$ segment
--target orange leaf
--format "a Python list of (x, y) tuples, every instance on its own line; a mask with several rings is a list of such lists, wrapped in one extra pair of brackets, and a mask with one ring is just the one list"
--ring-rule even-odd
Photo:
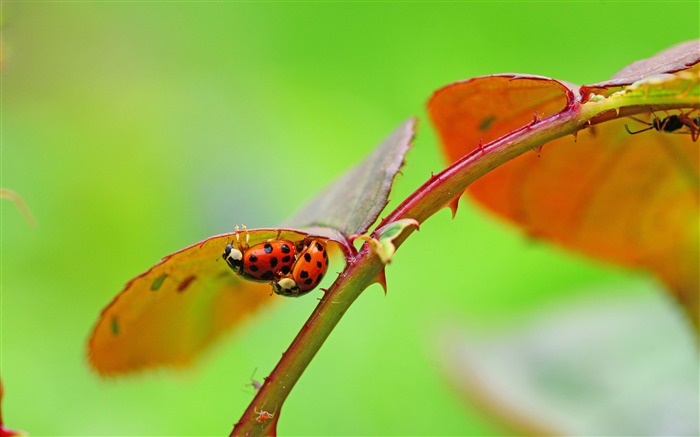
[(551, 141), (539, 157), (534, 154), (526, 155), (496, 169), (472, 185), (469, 191), (474, 198), (492, 210), (519, 224), (529, 235), (547, 239), (597, 258), (629, 266), (647, 268), (655, 272), (683, 297), (698, 289), (698, 164), (700, 157), (697, 146), (688, 135), (674, 135), (655, 132), (645, 133), (642, 139), (629, 135), (624, 129), (625, 120), (616, 120), (598, 126), (579, 136), (577, 141), (570, 137)]
[[(575, 136), (560, 138), (548, 143), (542, 152), (522, 156), (495, 169), (469, 187), (468, 191), (474, 199), (523, 228), (530, 235), (552, 241), (570, 249), (610, 262), (652, 270), (668, 285), (698, 325), (698, 297), (700, 285), (699, 233), (700, 184), (697, 136), (698, 128), (694, 123), (700, 104), (697, 92), (700, 81), (698, 45), (696, 41), (677, 46), (653, 58), (633, 64), (610, 81), (575, 90), (551, 79), (519, 76), (490, 76), (453, 84), (438, 91), (429, 102), (429, 111), (441, 137), (448, 158), (452, 163), (479, 145), (480, 138), (485, 143), (512, 132), (530, 128), (528, 114), (535, 112), (544, 116), (570, 116), (565, 110), (587, 103), (581, 98), (593, 99), (593, 93), (608, 96), (648, 74), (673, 73), (672, 79), (657, 87), (653, 79), (633, 86), (616, 98), (636, 99), (634, 104), (644, 108), (644, 98), (661, 95), (693, 96), (687, 108), (668, 112), (647, 113), (646, 119), (618, 118), (590, 127)], [(686, 120), (685, 125), (672, 132), (661, 132), (653, 128), (655, 116), (658, 124), (673, 114)], [(644, 122), (653, 126), (648, 132), (630, 134), (648, 126)]]
[(428, 104), (428, 110), (433, 122), (437, 128), (449, 159), (453, 162), (475, 149), (504, 135), (525, 127), (536, 118), (541, 119), (563, 110), (571, 96), (571, 92), (563, 83), (544, 77), (528, 75), (509, 75), (505, 74), (480, 77), (452, 84), (435, 92)]
[[(124, 289), (102, 312), (89, 341), (88, 350), (89, 361), (93, 368), (103, 375), (131, 372), (165, 365), (180, 367), (190, 364), (197, 354), (208, 346), (223, 333), (238, 325), (248, 316), (276, 301), (271, 296), (272, 290), (269, 284), (244, 280), (232, 272), (221, 257), (226, 245), (235, 239), (235, 232), (212, 237), (171, 254), (147, 271), (131, 280)], [(257, 229), (249, 231), (251, 245), (270, 239), (279, 238), (294, 241), (301, 241), (308, 235), (300, 232)]]

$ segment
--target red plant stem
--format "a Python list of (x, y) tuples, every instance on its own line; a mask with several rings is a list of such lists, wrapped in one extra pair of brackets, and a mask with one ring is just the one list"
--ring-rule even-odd
[[(432, 177), (408, 197), (378, 225), (377, 229), (400, 219), (412, 218), (421, 223), (461, 195), (469, 184), (498, 166), (528, 151), (532, 151), (554, 139), (578, 132), (586, 126), (626, 116), (649, 111), (649, 105), (631, 106), (619, 111), (604, 111), (598, 108), (586, 108), (573, 101), (569, 106), (559, 113), (545, 119), (536, 121), (473, 151)], [(298, 379), (347, 310), (362, 291), (377, 280), (384, 267), (378, 256), (365, 244), (356, 256), (347, 259), (347, 267), (324, 296), (281, 359), (231, 432), (230, 436), (276, 435), (276, 426), (283, 403)], [(397, 249), (416, 228), (411, 226), (406, 228), (393, 242)], [(685, 108), (693, 105), (675, 103), (656, 106), (654, 110)], [(263, 409), (275, 415), (263, 423), (257, 421)]]

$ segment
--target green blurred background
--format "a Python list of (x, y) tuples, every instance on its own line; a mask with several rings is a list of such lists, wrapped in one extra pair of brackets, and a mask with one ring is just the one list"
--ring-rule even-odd
[[(84, 353), (86, 339), (101, 310), (126, 282), (165, 255), (211, 235), (230, 231), (237, 222), (253, 227), (275, 226), (368, 152), (408, 116), (420, 117), (418, 138), (392, 194), (392, 206), (444, 166), (423, 107), (433, 90), (452, 81), (490, 73), (515, 72), (545, 75), (581, 84), (605, 80), (626, 64), (700, 35), (698, 2), (592, 3), (375, 3), (3, 2), (2, 141), (2, 186), (21, 193), (39, 223), (30, 228), (12, 203), (2, 200), (2, 379), (5, 386), (4, 417), (8, 425), (38, 435), (225, 435), (253, 396), (245, 385), (256, 368), (256, 380), (266, 376), (310, 313), (320, 292), (276, 306), (221, 342), (190, 371), (176, 373), (164, 371), (104, 381), (88, 369)], [(387, 271), (389, 295), (374, 285), (362, 296), (333, 333), (288, 399), (278, 429), (281, 435), (498, 435), (508, 431), (473, 405), (464, 403), (445, 381), (435, 349), (435, 327), (447, 318), (499, 327), (579, 289), (624, 284), (641, 276), (596, 263), (532, 241), (477, 208), (465, 204), (453, 222), (447, 210), (433, 217), (404, 245)]]

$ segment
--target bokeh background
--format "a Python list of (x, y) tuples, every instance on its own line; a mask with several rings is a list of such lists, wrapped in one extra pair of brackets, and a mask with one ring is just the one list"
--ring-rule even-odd
[[(6, 424), (39, 435), (226, 435), (253, 395), (248, 383), (267, 375), (312, 310), (321, 292), (273, 307), (221, 342), (190, 371), (161, 371), (104, 381), (87, 367), (85, 341), (101, 310), (128, 280), (173, 251), (242, 223), (252, 227), (275, 226), (366, 154), (407, 117), (419, 116), (418, 138), (391, 196), (392, 207), (444, 165), (423, 108), (432, 91), (452, 81), (490, 73), (515, 72), (545, 75), (575, 83), (594, 83), (608, 78), (624, 65), (700, 35), (698, 2), (582, 2), (406, 3), (278, 2), (2, 2), (2, 187), (20, 192), (38, 221), (30, 227), (11, 203), (2, 200), (2, 378), (5, 388), (3, 411)], [(595, 294), (634, 296), (637, 288), (657, 288), (652, 277), (596, 263), (527, 238), (478, 208), (465, 203), (454, 221), (447, 210), (433, 217), (403, 246), (387, 270), (388, 296), (375, 284), (355, 303), (312, 363), (286, 403), (278, 429), (281, 435), (501, 435), (519, 431), (455, 389), (447, 375), (444, 329), (504, 329), (560, 302)], [(657, 302), (673, 314), (673, 303), (660, 294)], [(688, 335), (681, 322), (675, 335)], [(506, 368), (518, 369), (517, 356)]]

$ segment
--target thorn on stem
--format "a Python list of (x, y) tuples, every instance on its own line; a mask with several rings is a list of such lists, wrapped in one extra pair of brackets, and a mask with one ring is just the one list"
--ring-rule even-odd
[(385, 295), (387, 294), (387, 285), (386, 280), (385, 269), (383, 269), (379, 272), (378, 272), (373, 281), (375, 283), (377, 283), (381, 285), (384, 291)]
[(456, 196), (452, 200), (451, 199), (447, 205), (448, 208), (450, 208), (452, 215), (452, 219), (456, 218), (456, 214), (459, 206), (459, 201), (461, 196)]

